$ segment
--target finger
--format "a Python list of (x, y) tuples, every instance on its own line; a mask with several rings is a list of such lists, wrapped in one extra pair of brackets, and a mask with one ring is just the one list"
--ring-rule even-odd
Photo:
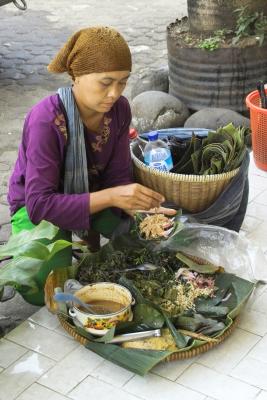
[(160, 207), (161, 202), (145, 195), (144, 194), (139, 192), (137, 196), (136, 197), (135, 202), (139, 204), (139, 208), (143, 208), (147, 210), (151, 209), (149, 208)]
[(154, 202), (153, 200), (151, 203), (151, 200), (147, 201), (146, 199), (141, 200), (136, 200), (132, 206), (132, 208), (134, 208), (140, 210), (144, 210), (146, 212), (152, 208), (158, 208), (159, 206), (159, 204)]
[(165, 201), (165, 200), (164, 196), (159, 193), (148, 188), (144, 186), (141, 186), (141, 193), (146, 194), (144, 195), (148, 196), (161, 203)]
[(153, 204), (153, 202), (151, 203), (152, 202), (146, 203), (142, 202), (138, 202), (135, 204), (135, 208), (139, 210), (143, 210), (145, 212), (149, 212), (149, 210), (153, 209), (157, 209), (159, 208), (159, 204)]
[(148, 214), (162, 214), (170, 216), (176, 215), (177, 211), (178, 210), (162, 207), (156, 207), (148, 210), (138, 210), (138, 212), (144, 212)]
[(177, 210), (169, 208), (164, 207), (160, 207), (157, 212), (160, 213), (165, 214), (163, 215), (173, 216), (177, 214)]

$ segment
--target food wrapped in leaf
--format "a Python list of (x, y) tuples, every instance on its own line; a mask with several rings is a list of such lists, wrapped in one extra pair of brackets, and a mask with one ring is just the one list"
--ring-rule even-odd
[(149, 215), (143, 219), (141, 223), (139, 224), (139, 228), (141, 235), (145, 237), (145, 239), (156, 239), (164, 237), (166, 238), (170, 234), (173, 229), (174, 225), (174, 220), (175, 219), (166, 217), (164, 214), (156, 214), (152, 215)]

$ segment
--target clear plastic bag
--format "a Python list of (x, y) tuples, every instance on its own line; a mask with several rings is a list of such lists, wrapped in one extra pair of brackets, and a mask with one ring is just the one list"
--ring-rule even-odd
[(261, 281), (267, 284), (267, 260), (263, 252), (260, 247), (252, 243), (244, 236), (228, 229), (211, 225), (205, 225), (193, 223), (185, 223), (181, 231), (174, 236), (165, 241), (161, 241), (156, 247), (165, 248), (172, 250), (182, 251), (189, 254), (206, 260), (216, 265), (220, 265), (224, 267), (226, 272), (235, 274), (240, 277), (255, 283)]

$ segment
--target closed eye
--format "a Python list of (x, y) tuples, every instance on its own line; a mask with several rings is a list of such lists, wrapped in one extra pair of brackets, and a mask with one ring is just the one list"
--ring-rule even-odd
[(103, 85), (105, 87), (107, 87), (111, 85), (111, 82), (109, 83), (100, 82), (102, 86)]

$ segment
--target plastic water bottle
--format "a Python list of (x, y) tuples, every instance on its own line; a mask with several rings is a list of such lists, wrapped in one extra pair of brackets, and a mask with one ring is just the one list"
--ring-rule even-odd
[(130, 144), (135, 154), (138, 158), (143, 160), (144, 158), (144, 149), (147, 142), (143, 139), (140, 138), (138, 132), (135, 128), (131, 128), (129, 131), (129, 136)]
[(145, 164), (152, 168), (157, 169), (164, 172), (167, 172), (173, 168), (173, 162), (171, 153), (169, 148), (167, 144), (158, 138), (158, 132), (150, 132), (148, 135), (149, 142), (146, 145), (144, 149), (144, 158)]

